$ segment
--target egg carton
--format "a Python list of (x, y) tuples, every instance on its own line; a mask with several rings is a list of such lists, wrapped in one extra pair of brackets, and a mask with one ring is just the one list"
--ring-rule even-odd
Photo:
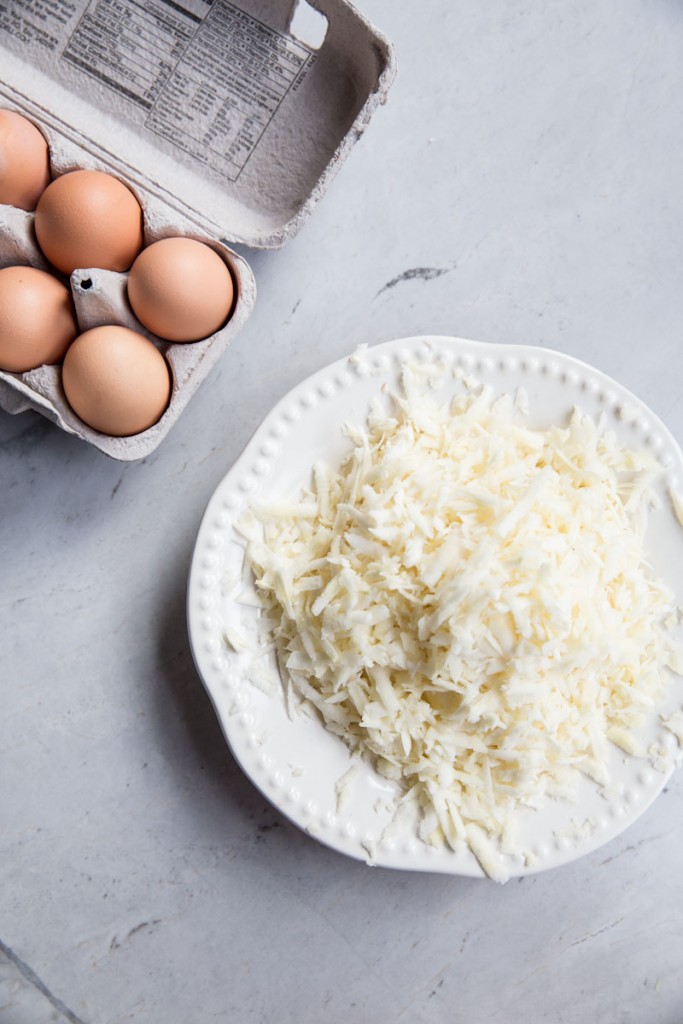
[[(67, 278), (48, 264), (35, 239), (34, 214), (0, 204), (0, 268), (16, 265), (29, 265), (51, 272), (70, 287), (80, 332), (108, 324), (125, 326), (148, 337), (165, 356), (171, 372), (172, 386), (170, 402), (160, 420), (142, 433), (127, 437), (113, 437), (92, 429), (75, 414), (67, 401), (61, 381), (61, 365), (44, 365), (30, 371), (18, 374), (0, 371), (0, 407), (11, 413), (35, 410), (66, 431), (87, 441), (111, 457), (125, 461), (140, 459), (155, 449), (168, 432), (199, 386), (244, 324), (254, 305), (256, 294), (254, 277), (246, 261), (226, 245), (199, 233), (180, 219), (176, 211), (169, 211), (134, 189), (143, 210), (145, 246), (165, 237), (182, 235), (203, 242), (216, 251), (229, 266), (235, 286), (235, 298), (231, 315), (224, 327), (204, 340), (187, 343), (174, 343), (163, 340), (146, 329), (135, 316), (127, 297), (127, 274), (95, 268), (78, 268)], [(112, 171), (82, 154), (72, 155), (45, 131), (50, 145), (53, 177), (80, 168)]]
[[(60, 366), (44, 366), (20, 375), (0, 371), (0, 408), (13, 413), (33, 409), (118, 460), (137, 460), (159, 445), (201, 383), (242, 328), (256, 302), (256, 284), (247, 260), (232, 248), (235, 243), (258, 249), (280, 247), (300, 230), (387, 93), (395, 74), (394, 50), (385, 38), (346, 0), (176, 0), (172, 5), (153, 0), (143, 6), (133, 0), (75, 0), (67, 5), (47, 5), (38, 0), (24, 0), (0, 16), (0, 59), (3, 69), (0, 105), (27, 116), (49, 140), (53, 178), (79, 168), (102, 170), (120, 179), (134, 192), (143, 210), (145, 246), (164, 237), (186, 236), (210, 245), (229, 265), (236, 289), (231, 316), (223, 328), (203, 341), (182, 344), (161, 341), (144, 328), (134, 315), (126, 296), (126, 275), (94, 268), (77, 268), (69, 280), (80, 330), (115, 322), (138, 331), (153, 341), (167, 358), (173, 382), (170, 404), (161, 419), (148, 430), (128, 438), (110, 437), (88, 427), (71, 411), (62, 388)], [(36, 243), (32, 214), (0, 205), (0, 267), (23, 263), (51, 270)]]

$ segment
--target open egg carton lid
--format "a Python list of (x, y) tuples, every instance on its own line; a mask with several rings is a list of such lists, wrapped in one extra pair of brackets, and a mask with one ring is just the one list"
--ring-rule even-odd
[(389, 89), (396, 70), (392, 47), (347, 0), (152, 0), (72, 0), (68, 3), (47, 3), (42, 0), (10, 0), (0, 8), (3, 93), (43, 125), (58, 132), (65, 148), (82, 146), (144, 193), (157, 198), (212, 236), (254, 247), (279, 247), (298, 231)]
[[(187, 344), (163, 343), (135, 320), (126, 297), (126, 275), (84, 267), (72, 273), (70, 283), (80, 330), (114, 322), (146, 334), (163, 351), (173, 377), (170, 404), (159, 421), (141, 434), (116, 438), (91, 429), (76, 416), (65, 399), (59, 366), (43, 366), (19, 375), (0, 370), (0, 407), (14, 414), (31, 408), (115, 458), (128, 461), (146, 456), (160, 443), (198, 387), (247, 320), (257, 293), (248, 261), (228, 247), (233, 242), (256, 248), (280, 246), (298, 231), (388, 91), (396, 71), (392, 46), (345, 0), (145, 0), (72, 0), (58, 4), (44, 0), (10, 0), (0, 7), (0, 105), (20, 112), (36, 123), (48, 139), (53, 177), (78, 168), (100, 169), (117, 176), (133, 189), (144, 211), (145, 245), (171, 235), (191, 236), (212, 246), (230, 266), (237, 294), (228, 323), (212, 337)], [(0, 205), (0, 265), (27, 264), (49, 269), (36, 245), (32, 214)]]

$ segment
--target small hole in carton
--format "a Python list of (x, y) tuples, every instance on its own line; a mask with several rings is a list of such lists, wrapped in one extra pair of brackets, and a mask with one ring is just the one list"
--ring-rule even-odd
[(92, 286), (92, 281), (90, 278), (86, 278), (79, 281), (79, 286), (81, 290), (89, 290)]
[(289, 22), (289, 31), (292, 36), (310, 49), (317, 50), (321, 47), (327, 34), (328, 22), (326, 17), (304, 0), (295, 0)]

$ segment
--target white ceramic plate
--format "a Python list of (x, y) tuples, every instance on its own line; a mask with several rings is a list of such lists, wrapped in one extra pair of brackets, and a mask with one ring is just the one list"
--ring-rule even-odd
[[(441, 357), (502, 392), (522, 386), (528, 394), (531, 424), (540, 427), (564, 421), (575, 404), (595, 418), (601, 411), (624, 446), (649, 447), (666, 469), (660, 488), (661, 508), (649, 516), (647, 545), (655, 575), (667, 582), (683, 605), (683, 530), (673, 514), (668, 490), (683, 488), (683, 454), (665, 427), (640, 400), (601, 372), (563, 354), (533, 347), (484, 344), (456, 338), (433, 337), (398, 340), (367, 350), (360, 359), (345, 359), (327, 367), (297, 386), (269, 413), (244, 452), (216, 489), (201, 524), (192, 563), (188, 596), (189, 629), (194, 658), (235, 758), (257, 787), (289, 819), (323, 843), (347, 855), (387, 867), (481, 876), (483, 871), (471, 851), (436, 850), (420, 842), (400, 817), (392, 822), (398, 790), (363, 763), (352, 773), (339, 812), (335, 785), (353, 763), (345, 746), (317, 720), (302, 714), (289, 718), (280, 686), (267, 693), (252, 677), (253, 654), (232, 652), (223, 640), (225, 627), (253, 633), (257, 611), (238, 602), (231, 580), (241, 573), (244, 548), (233, 525), (252, 501), (295, 496), (310, 480), (311, 467), (318, 458), (337, 464), (350, 445), (341, 433), (342, 422), (364, 424), (370, 399), (388, 387), (397, 390), (400, 364), (408, 358), (420, 361)], [(659, 725), (660, 713), (669, 714), (683, 705), (683, 680), (674, 676), (667, 702), (653, 713), (647, 737), (661, 741), (670, 753), (670, 766), (663, 772), (614, 748), (611, 769), (614, 784), (608, 799), (586, 779), (577, 804), (549, 799), (541, 810), (520, 812), (520, 841), (533, 852), (532, 863), (505, 856), (503, 868), (513, 876), (557, 866), (577, 858), (612, 839), (638, 817), (662, 790), (679, 752), (674, 736)], [(444, 397), (463, 388), (454, 378), (444, 391)]]

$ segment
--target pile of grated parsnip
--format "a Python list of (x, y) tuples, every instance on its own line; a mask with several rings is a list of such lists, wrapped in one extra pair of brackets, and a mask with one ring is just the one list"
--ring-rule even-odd
[(246, 559), (260, 596), (265, 634), (274, 640), (285, 685), (317, 709), (325, 725), (419, 803), (421, 839), (432, 844), (468, 845), (488, 873), (501, 878), (498, 853), (520, 854), (515, 828), (519, 807), (539, 807), (546, 795), (574, 799), (582, 774), (607, 786), (611, 743), (634, 755), (645, 755), (636, 731), (664, 693), (670, 669), (681, 671), (680, 656), (668, 630), (675, 620), (674, 596), (648, 569), (643, 540), (652, 484), (662, 467), (646, 452), (624, 450), (602, 425), (576, 409), (567, 424), (543, 430), (529, 428), (523, 397), (501, 394), (466, 378), (463, 393), (444, 406), (429, 388), (443, 379), (443, 366), (405, 363), (400, 394), (372, 403), (365, 427), (345, 427), (352, 448), (339, 467), (314, 466), (312, 486), (296, 500), (251, 510), (239, 524), (246, 541)]

